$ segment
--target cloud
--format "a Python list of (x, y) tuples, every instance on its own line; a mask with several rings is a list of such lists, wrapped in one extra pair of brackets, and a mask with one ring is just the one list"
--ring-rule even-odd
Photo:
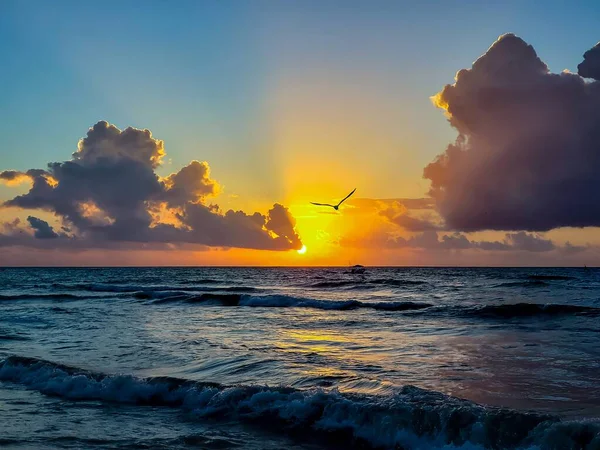
[(0, 235), (13, 235), (20, 231), (20, 226), (21, 222), (19, 218), (16, 218), (10, 222), (8, 222), (0, 223), (0, 226), (2, 230), (2, 234), (1, 232)]
[(352, 199), (351, 197), (346, 204), (351, 207), (343, 209), (344, 214), (356, 212), (374, 211), (378, 212), (383, 209), (397, 205), (401, 205), (410, 210), (431, 210), (435, 208), (435, 201), (431, 198), (394, 198), (382, 199), (358, 198)]
[(73, 161), (85, 166), (93, 166), (99, 161), (108, 161), (117, 162), (123, 160), (135, 161), (152, 169), (158, 168), (165, 154), (163, 141), (153, 138), (152, 133), (146, 129), (142, 130), (130, 127), (122, 131), (115, 126), (105, 121), (98, 121), (88, 132), (86, 137), (79, 141), (77, 150), (73, 155)]
[(451, 125), (458, 131), (458, 139), (424, 169), (424, 177), (431, 181), (430, 194), (448, 229), (460, 231), (493, 230), (520, 231), (545, 231), (559, 227), (600, 226), (600, 197), (594, 194), (600, 181), (600, 81), (587, 82), (579, 75), (598, 78), (599, 46), (585, 53), (585, 60), (579, 67), (580, 75), (567, 72), (557, 74), (551, 73), (532, 47), (514, 34), (502, 35), (471, 68), (458, 71), (454, 84), (445, 86), (434, 98), (435, 105), (445, 109)]
[(542, 252), (554, 250), (556, 247), (552, 241), (544, 238), (537, 235), (524, 232), (520, 232), (516, 233), (511, 233), (506, 235), (506, 241), (510, 247), (518, 250), (536, 252)]
[(296, 248), (301, 248), (302, 246), (300, 239), (295, 230), (296, 221), (287, 208), (280, 204), (276, 203), (268, 213), (267, 220), (265, 224), (265, 228), (281, 238), (285, 239), (289, 242)]
[(206, 196), (213, 196), (219, 193), (220, 188), (217, 182), (210, 178), (210, 168), (207, 162), (192, 161), (178, 172), (170, 175), (162, 180), (166, 189), (164, 198), (171, 207), (176, 207), (181, 206), (189, 202), (195, 202), (203, 200)]
[(38, 239), (49, 239), (58, 238), (59, 236), (47, 222), (33, 216), (28, 216), (27, 220), (34, 231), (34, 237)]
[(578, 72), (580, 76), (587, 78), (592, 78), (596, 80), (600, 80), (600, 42), (591, 49), (584, 53), (584, 61), (578, 65)]
[(589, 247), (577, 247), (568, 243), (561, 247), (555, 245), (553, 241), (534, 233), (521, 232), (513, 233), (506, 233), (503, 241), (480, 241), (470, 240), (465, 234), (458, 232), (447, 234), (441, 234), (437, 231), (429, 230), (406, 238), (387, 233), (379, 233), (363, 238), (345, 238), (340, 241), (340, 246), (351, 247), (371, 247), (387, 249), (410, 248), (420, 250), (438, 251), (459, 250), (491, 251), (546, 252), (557, 250), (573, 253), (587, 249)]
[(414, 232), (438, 230), (442, 228), (440, 224), (435, 223), (431, 220), (421, 217), (415, 217), (409, 214), (408, 209), (403, 203), (395, 202), (379, 212), (380, 215), (384, 217), (390, 222), (402, 228), (407, 231)]
[[(0, 173), (0, 178), (6, 181), (27, 178), (32, 182), (29, 192), (5, 201), (3, 206), (46, 211), (54, 214), (61, 220), (60, 226), (69, 231), (54, 240), (56, 246), (73, 247), (111, 247), (113, 242), (148, 243), (158, 244), (182, 243), (221, 247), (234, 247), (273, 250), (299, 249), (302, 244), (295, 230), (295, 220), (284, 205), (275, 204), (266, 216), (259, 213), (249, 215), (241, 211), (221, 211), (218, 206), (205, 204), (207, 198), (219, 194), (220, 186), (210, 175), (210, 168), (207, 162), (193, 161), (178, 171), (164, 178), (159, 177), (156, 172), (165, 154), (163, 141), (154, 138), (149, 130), (130, 128), (122, 130), (102, 120), (89, 129), (86, 137), (79, 142), (78, 149), (69, 161), (49, 163), (46, 170), (32, 169), (25, 172), (5, 171)], [(28, 222), (37, 239), (55, 238), (59, 236), (47, 222), (30, 215)], [(12, 239), (8, 232), (1, 241), (3, 245), (41, 245), (22, 236)]]
[(9, 186), (15, 186), (20, 184), (24, 182), (30, 181), (30, 177), (24, 173), (17, 171), (11, 170), (8, 170), (0, 172), (0, 183), (3, 183)]

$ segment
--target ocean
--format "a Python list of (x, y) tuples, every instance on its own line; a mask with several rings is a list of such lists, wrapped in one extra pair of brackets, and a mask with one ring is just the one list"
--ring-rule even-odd
[(307, 449), (600, 449), (600, 270), (544, 268), (368, 268), (364, 274), (352, 274), (345, 268), (0, 268), (0, 447), (22, 449), (90, 448)]

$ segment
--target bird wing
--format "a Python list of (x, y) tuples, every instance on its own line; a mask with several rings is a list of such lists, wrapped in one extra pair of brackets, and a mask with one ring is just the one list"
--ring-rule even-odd
[(337, 206), (339, 206), (347, 199), (356, 191), (356, 188), (351, 192), (343, 199), (339, 202)]
[(310, 202), (311, 204), (319, 206), (325, 206), (334, 207), (334, 205), (326, 204), (311, 202)]

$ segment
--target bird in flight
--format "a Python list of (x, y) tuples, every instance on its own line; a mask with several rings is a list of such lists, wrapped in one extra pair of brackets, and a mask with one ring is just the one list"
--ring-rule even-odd
[(351, 192), (336, 205), (327, 204), (311, 202), (310, 203), (317, 206), (326, 206), (331, 207), (335, 210), (337, 211), (342, 203), (350, 197), (356, 190), (356, 188)]

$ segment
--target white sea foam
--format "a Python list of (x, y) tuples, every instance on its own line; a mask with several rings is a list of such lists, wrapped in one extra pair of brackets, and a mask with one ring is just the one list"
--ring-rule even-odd
[(269, 428), (276, 426), (289, 432), (306, 431), (341, 442), (347, 442), (349, 447), (358, 443), (369, 448), (442, 449), (462, 448), (472, 450), (486, 448), (575, 448), (600, 449), (599, 424), (587, 422), (562, 423), (555, 418), (484, 407), (437, 393), (408, 386), (392, 396), (345, 395), (335, 391), (312, 390), (308, 391), (260, 386), (235, 386), (231, 387), (171, 378), (138, 378), (128, 375), (107, 375), (64, 366), (41, 360), (12, 356), (0, 362), (0, 380), (18, 383), (46, 394), (74, 400), (89, 399), (119, 403), (146, 404), (182, 408), (193, 413), (200, 419), (204, 417), (234, 419)]

